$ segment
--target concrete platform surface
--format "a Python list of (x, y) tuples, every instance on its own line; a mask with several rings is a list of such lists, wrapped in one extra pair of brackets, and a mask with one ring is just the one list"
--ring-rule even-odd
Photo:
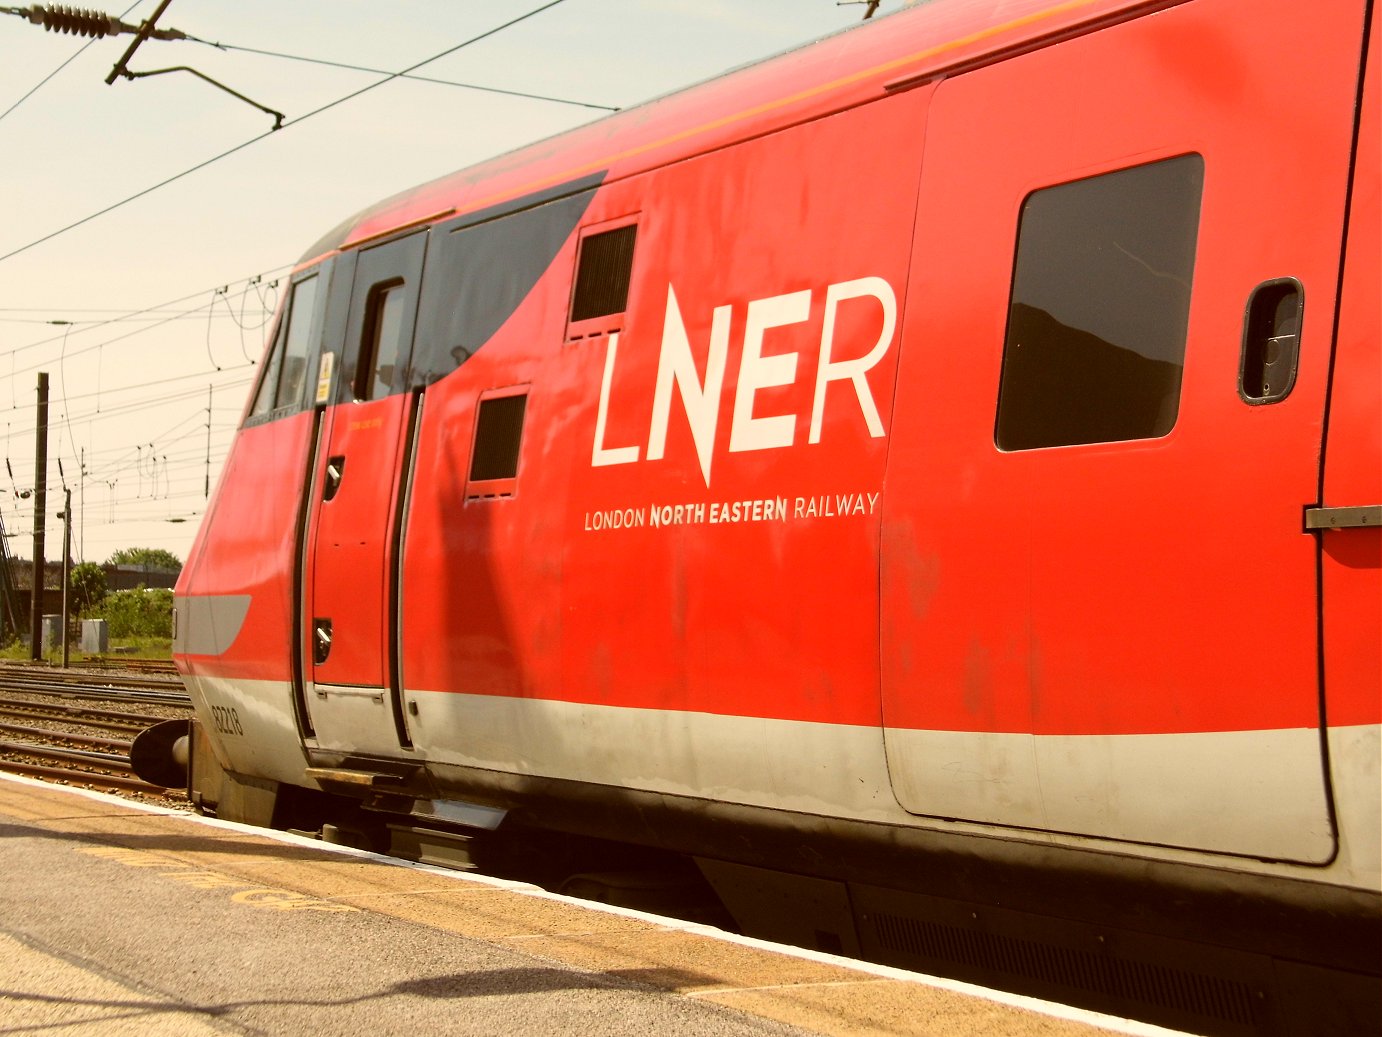
[(515, 1034), (864, 1035), (886, 1034), (1075, 1037), (1107, 1033), (1158, 1035), (1168, 1031), (884, 968), (734, 937), (710, 928), (568, 900), (527, 886), (409, 865), (296, 837), (139, 806), (117, 798), (3, 776), (0, 793), (0, 1033), (139, 1035)]

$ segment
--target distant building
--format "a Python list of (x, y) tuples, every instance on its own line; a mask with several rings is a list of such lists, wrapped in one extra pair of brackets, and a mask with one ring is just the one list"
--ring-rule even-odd
[[(10, 557), (8, 583), (0, 578), (0, 595), (10, 600), (0, 602), (0, 628), (6, 637), (12, 631), (27, 637), (32, 596), (32, 562), (27, 559)], [(108, 591), (129, 590), (142, 586), (146, 588), (174, 588), (180, 569), (125, 564), (119, 565), (102, 564)], [(62, 566), (60, 561), (47, 561), (44, 568), (42, 615), (60, 614), (62, 597)]]
[[(128, 564), (116, 565), (107, 564), (102, 566), (106, 576), (108, 591), (133, 589), (141, 585), (146, 588), (173, 588), (181, 570)], [(45, 578), (45, 584), (53, 578), (48, 574)], [(58, 580), (60, 585), (60, 565)]]
[[(117, 565), (103, 564), (101, 567), (105, 573), (108, 591), (133, 589), (141, 585), (147, 588), (173, 588), (181, 570), (137, 565)], [(27, 594), (32, 586), (32, 562), (28, 559), (10, 558), (10, 577), (12, 585), (19, 591)], [(45, 591), (50, 590), (60, 591), (62, 582), (62, 562), (49, 560), (45, 563), (44, 578)]]

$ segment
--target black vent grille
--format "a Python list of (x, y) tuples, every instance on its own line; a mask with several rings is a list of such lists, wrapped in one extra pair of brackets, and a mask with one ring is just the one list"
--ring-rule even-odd
[(1000, 973), (1058, 987), (1071, 988), (1133, 1001), (1152, 1007), (1172, 1007), (1191, 1014), (1252, 1028), (1255, 1018), (1253, 989), (1244, 984), (1160, 965), (918, 919), (880, 913), (872, 918), (880, 945), (912, 958), (950, 963), (983, 973)]
[(571, 321), (582, 321), (619, 313), (626, 310), (637, 225), (629, 225), (617, 229), (588, 236), (582, 243), (571, 315)]
[(474, 450), (469, 479), (474, 480), (510, 479), (516, 477), (526, 403), (526, 394), (485, 399), (480, 401)]

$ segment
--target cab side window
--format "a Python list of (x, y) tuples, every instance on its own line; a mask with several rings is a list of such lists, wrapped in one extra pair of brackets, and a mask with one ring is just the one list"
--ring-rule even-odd
[(286, 315), (281, 323), (251, 410), (250, 417), (257, 417), (281, 408), (299, 406), (303, 403), (316, 305), (319, 277), (315, 274), (294, 284), (288, 303)]
[(1158, 438), (1170, 432), (1178, 412), (1204, 172), (1203, 158), (1190, 154), (1038, 190), (1028, 197), (1021, 211), (994, 440), (1001, 450), (1014, 451), (1077, 444)]

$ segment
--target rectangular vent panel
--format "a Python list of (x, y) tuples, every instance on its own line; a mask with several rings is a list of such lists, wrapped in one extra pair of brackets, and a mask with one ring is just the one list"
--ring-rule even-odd
[(482, 399), (479, 405), (474, 450), (469, 476), (472, 482), (515, 478), (517, 473), (527, 394), (515, 394)]
[(637, 224), (630, 225), (586, 237), (581, 245), (578, 269), (570, 319), (575, 322), (621, 313), (626, 310)]

